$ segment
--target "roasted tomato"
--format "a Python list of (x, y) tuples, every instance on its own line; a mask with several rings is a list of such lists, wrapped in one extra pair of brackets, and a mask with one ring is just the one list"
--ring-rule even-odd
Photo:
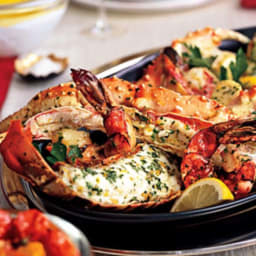
[(59, 255), (64, 256), (79, 256), (80, 254), (76, 247), (72, 244), (67, 235), (50, 222), (45, 215), (37, 210), (31, 210), (26, 211), (17, 213), (18, 214), (11, 214), (5, 210), (0, 210), (0, 256), (55, 256)]

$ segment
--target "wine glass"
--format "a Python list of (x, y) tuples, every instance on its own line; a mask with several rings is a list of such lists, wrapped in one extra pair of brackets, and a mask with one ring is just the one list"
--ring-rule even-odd
[(98, 2), (98, 14), (96, 22), (92, 28), (90, 30), (91, 33), (97, 36), (99, 36), (103, 37), (111, 33), (112, 29), (112, 28), (108, 21), (105, 5), (105, 0), (97, 0)]
[(108, 20), (105, 2), (105, 0), (97, 0), (96, 6), (97, 5), (98, 6), (97, 13), (98, 11), (97, 18), (97, 19), (94, 25), (88, 29), (87, 29), (84, 31), (87, 35), (98, 38), (105, 38), (111, 36), (118, 36), (123, 33), (123, 29), (118, 27), (114, 26), (111, 25)]

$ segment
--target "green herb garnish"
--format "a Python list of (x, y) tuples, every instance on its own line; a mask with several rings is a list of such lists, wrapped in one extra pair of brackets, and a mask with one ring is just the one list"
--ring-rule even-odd
[(86, 168), (85, 170), (84, 168), (84, 172), (85, 172), (92, 175), (96, 175), (98, 173), (96, 171), (90, 168)]
[(228, 76), (227, 78), (227, 68), (226, 68), (223, 66), (221, 66), (220, 73), (220, 80), (227, 80)]
[(229, 66), (232, 73), (233, 80), (237, 81), (238, 82), (240, 77), (246, 70), (248, 66), (247, 59), (245, 54), (241, 47), (237, 52), (236, 57), (236, 61), (235, 63), (232, 61)]
[(187, 45), (189, 44), (184, 44), (184, 45), (189, 51), (189, 53), (183, 53), (183, 57), (187, 58), (188, 59), (188, 63), (190, 67), (205, 67), (209, 69), (210, 69), (212, 64), (216, 58), (216, 56), (212, 56), (207, 58), (203, 58), (200, 50), (197, 46)]
[(82, 156), (81, 151), (77, 145), (72, 145), (68, 148), (70, 149), (68, 155), (68, 156), (71, 160), (73, 164), (74, 163), (76, 159), (77, 158), (81, 158)]
[(115, 171), (111, 170), (105, 170), (106, 174), (106, 179), (111, 183), (117, 182), (116, 181), (117, 175)]
[(54, 143), (52, 147), (52, 149), (49, 156), (46, 156), (46, 160), (51, 164), (55, 164), (57, 162), (64, 162), (66, 159), (66, 155), (67, 149), (65, 145), (61, 143), (61, 141), (63, 137), (59, 137), (59, 138), (58, 142)]
[(138, 119), (143, 122), (147, 122), (146, 123), (150, 120), (145, 116), (141, 115), (137, 113), (135, 114)]

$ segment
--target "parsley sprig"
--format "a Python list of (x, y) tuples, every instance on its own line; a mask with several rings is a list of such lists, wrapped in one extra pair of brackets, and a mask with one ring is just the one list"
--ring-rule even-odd
[(230, 63), (230, 69), (232, 73), (233, 78), (235, 81), (239, 81), (240, 76), (245, 72), (248, 66), (247, 59), (245, 54), (241, 47), (237, 52), (236, 57), (236, 61), (235, 63), (233, 62)]
[(50, 151), (46, 149), (46, 146), (49, 145), (49, 141), (42, 141), (44, 142), (38, 141), (34, 141), (33, 144), (50, 165), (54, 165), (57, 162), (66, 162), (67, 157), (73, 164), (77, 158), (81, 158), (82, 157), (82, 153), (80, 149), (77, 145), (72, 145), (67, 148), (62, 142), (63, 137), (60, 136), (57, 142), (52, 144), (52, 147)]
[(227, 68), (226, 68), (223, 66), (221, 66), (220, 73), (220, 80), (222, 81), (223, 80), (227, 80), (228, 78), (227, 72)]
[[(239, 79), (242, 74), (247, 70), (248, 65), (246, 56), (242, 48), (239, 48), (238, 52), (236, 54), (236, 62), (234, 62), (232, 61), (229, 66), (230, 69), (232, 74), (233, 80), (239, 82)], [(227, 68), (226, 68), (223, 66), (221, 66), (220, 75), (220, 80), (224, 80), (228, 79), (227, 74)]]
[(82, 156), (81, 151), (77, 145), (72, 145), (69, 147), (69, 151), (68, 156), (71, 160), (73, 164), (74, 163), (76, 159), (77, 158), (81, 158)]
[(47, 162), (51, 164), (55, 164), (57, 162), (63, 162), (67, 159), (66, 158), (67, 149), (65, 145), (61, 143), (61, 142), (63, 138), (61, 137), (59, 137), (58, 142), (54, 143), (50, 152), (50, 155), (46, 156), (46, 158)]
[(189, 45), (185, 43), (184, 46), (187, 48), (188, 52), (183, 53), (183, 57), (187, 59), (187, 63), (188, 63), (190, 67), (205, 67), (209, 69), (210, 69), (212, 64), (216, 58), (216, 56), (212, 56), (207, 58), (203, 58), (201, 53), (200, 49), (196, 46)]

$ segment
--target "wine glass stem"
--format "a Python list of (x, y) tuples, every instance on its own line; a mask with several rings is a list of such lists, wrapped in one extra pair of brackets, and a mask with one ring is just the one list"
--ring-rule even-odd
[(97, 21), (96, 22), (96, 27), (97, 27), (99, 31), (103, 31), (109, 29), (109, 24), (107, 19), (105, 5), (104, 0), (99, 0), (99, 7), (98, 12), (99, 12)]

